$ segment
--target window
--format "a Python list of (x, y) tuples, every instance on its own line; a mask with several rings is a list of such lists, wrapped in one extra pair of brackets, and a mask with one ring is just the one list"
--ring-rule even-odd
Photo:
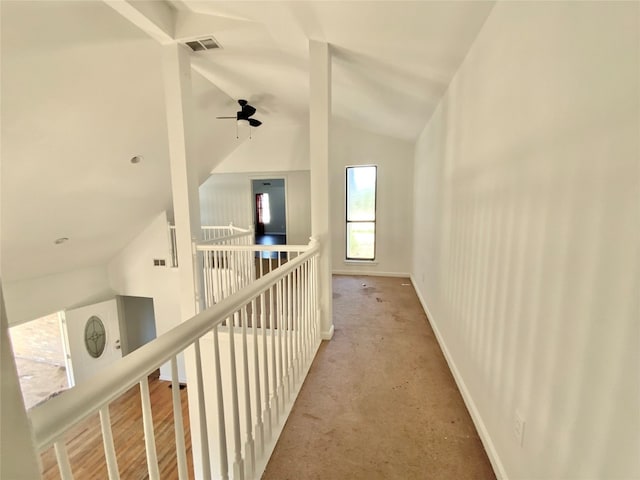
[(256, 205), (257, 223), (262, 224), (269, 224), (271, 217), (270, 213), (269, 194), (267, 193), (257, 193), (256, 196)]
[(375, 260), (375, 254), (376, 193), (377, 166), (358, 166), (346, 168), (346, 260)]

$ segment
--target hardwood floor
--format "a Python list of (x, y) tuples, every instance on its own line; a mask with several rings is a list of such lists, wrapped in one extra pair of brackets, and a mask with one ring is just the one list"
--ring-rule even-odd
[[(143, 431), (141, 404), (139, 386), (136, 385), (109, 406), (117, 458), (121, 479), (140, 480), (148, 478)], [(70, 431), (66, 438), (66, 444), (74, 477), (78, 480), (108, 478), (98, 414), (96, 413), (82, 422)], [(160, 475), (161, 479), (178, 479), (176, 454), (173, 416), (172, 393), (169, 382), (160, 381), (156, 371), (149, 379), (149, 384), (155, 432), (155, 436)], [(193, 479), (193, 471), (188, 413), (187, 388), (181, 390), (181, 396), (189, 476)], [(42, 453), (43, 479), (47, 480), (60, 478), (53, 447)]]

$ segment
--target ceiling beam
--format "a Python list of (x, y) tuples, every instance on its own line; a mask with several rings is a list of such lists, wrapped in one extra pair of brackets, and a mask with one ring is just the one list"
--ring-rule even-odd
[(175, 43), (175, 35), (174, 37), (176, 12), (167, 2), (161, 1), (153, 1), (147, 0), (143, 1), (123, 0), (102, 0), (108, 5), (132, 23), (157, 41), (162, 44), (168, 44)]

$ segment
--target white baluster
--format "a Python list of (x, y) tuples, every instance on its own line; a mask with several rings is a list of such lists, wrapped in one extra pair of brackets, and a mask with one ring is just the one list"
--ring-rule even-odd
[(175, 355), (171, 360), (172, 394), (175, 438), (176, 440), (176, 454), (179, 480), (188, 480), (184, 427), (183, 423), (182, 406), (180, 392), (180, 387), (177, 362), (177, 358)]
[(197, 339), (194, 343), (196, 367), (197, 397), (198, 410), (199, 414), (199, 421), (201, 444), (202, 470), (204, 478), (211, 478), (211, 469), (209, 449), (208, 432), (206, 414), (206, 405), (202, 367), (202, 361), (200, 343), (200, 339)]
[(211, 269), (209, 263), (209, 258), (210, 252), (206, 251), (203, 251), (203, 276), (204, 290), (205, 308), (208, 308), (211, 304), (209, 293), (210, 289), (210, 280), (209, 278)]
[(284, 411), (284, 386), (286, 374), (284, 360), (284, 340), (286, 325), (285, 326), (284, 307), (284, 301), (285, 279), (283, 278), (277, 284), (278, 295), (277, 300), (278, 304), (277, 308), (278, 318), (278, 332), (279, 342), (278, 367), (278, 371), (279, 389), (278, 393), (279, 399), (279, 411)]
[(59, 469), (61, 478), (63, 480), (73, 480), (73, 476), (66, 448), (64, 441), (54, 442), (54, 448)]
[(291, 312), (291, 353), (292, 365), (291, 363), (292, 370), (293, 384), (294, 386), (298, 384), (298, 370), (297, 365), (298, 361), (297, 342), (298, 305), (298, 282), (297, 269), (291, 272), (291, 291), (292, 295)]
[(156, 451), (155, 439), (151, 406), (148, 382), (148, 378), (144, 377), (140, 382), (140, 387), (142, 407), (143, 424), (144, 428), (145, 442), (147, 462), (149, 477), (150, 480), (159, 480), (159, 473), (157, 456)]
[[(264, 373), (263, 377), (264, 383), (264, 403), (262, 416), (263, 420), (267, 422), (267, 438), (271, 439), (272, 431), (272, 425), (269, 395), (269, 369), (267, 345), (267, 319), (265, 293), (264, 291), (260, 296), (260, 312), (262, 336), (263, 359)], [(261, 455), (265, 452), (262, 449)]]
[(233, 320), (229, 319), (228, 321), (230, 364), (230, 372), (232, 391), (232, 405), (234, 432), (234, 479), (244, 479), (244, 465), (241, 454), (241, 443), (240, 432), (239, 409), (237, 377), (236, 365), (235, 346), (234, 327), (238, 320), (238, 312), (233, 314)]
[[(255, 464), (255, 448), (252, 432), (253, 422), (252, 424), (251, 403), (250, 384), (248, 362), (247, 327), (248, 319), (246, 304), (242, 309), (242, 356), (245, 399), (244, 403), (245, 407), (245, 435), (246, 433), (245, 447), (245, 469), (251, 479), (253, 475), (253, 471)], [(250, 465), (246, 465), (247, 461)]]
[(310, 334), (311, 330), (311, 276), (311, 267), (310, 262), (308, 259), (305, 263), (305, 277), (306, 281), (305, 288), (306, 310), (306, 361), (311, 363), (312, 359), (311, 357), (312, 353), (312, 343)]
[(104, 448), (109, 480), (117, 480), (120, 478), (118, 468), (116, 455), (113, 438), (110, 419), (109, 406), (105, 405), (99, 410), (99, 414), (101, 426)]
[(308, 305), (307, 300), (307, 277), (306, 262), (301, 265), (301, 302), (302, 307), (301, 312), (302, 317), (301, 322), (301, 329), (300, 336), (301, 334), (302, 363), (303, 369), (306, 368), (308, 361), (307, 353), (308, 355), (307, 328), (307, 309)]
[(232, 280), (233, 287), (232, 288), (232, 293), (236, 293), (240, 288), (239, 279), (239, 269), (238, 252), (233, 251), (232, 253), (231, 251), (233, 277)]
[(276, 294), (277, 286), (272, 286), (269, 290), (269, 311), (271, 334), (271, 339), (272, 349), (271, 353), (272, 359), (272, 387), (271, 408), (273, 409), (275, 404), (276, 421), (279, 421), (278, 392), (278, 379), (276, 355), (276, 335), (277, 331), (276, 320), (277, 315), (275, 308), (274, 295)]
[(296, 365), (298, 369), (298, 381), (302, 381), (300, 376), (303, 364), (302, 361), (302, 334), (303, 314), (302, 291), (302, 268), (301, 266), (296, 269), (297, 286), (296, 291), (297, 300), (296, 319), (297, 317), (296, 324), (297, 326), (295, 336), (296, 334), (296, 345), (297, 361)]
[(224, 407), (224, 401), (222, 383), (221, 365), (219, 343), (218, 326), (215, 326), (213, 330), (215, 371), (216, 393), (218, 412), (219, 446), (220, 450), (220, 466), (221, 476), (223, 480), (228, 480), (229, 476), (226, 429)]
[(286, 396), (286, 400), (289, 401), (291, 397), (291, 341), (291, 331), (292, 297), (291, 272), (286, 277), (286, 301), (285, 308), (286, 312), (284, 320), (285, 332), (285, 362)]
[(252, 323), (254, 370), (255, 409), (255, 427), (256, 425), (255, 440), (256, 452), (261, 457), (263, 452), (264, 442), (264, 434), (262, 414), (262, 408), (260, 376), (260, 367), (258, 345), (258, 331), (257, 324), (258, 320), (257, 313), (257, 303), (255, 298), (251, 300), (252, 316)]
[(213, 270), (212, 274), (213, 292), (213, 304), (218, 303), (221, 299), (222, 286), (220, 269), (219, 260), (219, 251), (212, 251), (212, 266)]
[(317, 344), (320, 339), (320, 327), (319, 323), (320, 321), (318, 281), (319, 283), (318, 259), (318, 255), (314, 255), (313, 260), (314, 271), (313, 275), (314, 289), (313, 295), (314, 299), (314, 323), (313, 321), (314, 329), (314, 345)]

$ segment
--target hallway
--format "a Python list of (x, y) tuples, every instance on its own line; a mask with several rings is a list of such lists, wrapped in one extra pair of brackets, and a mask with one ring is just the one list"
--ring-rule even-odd
[(335, 333), (332, 341), (323, 343), (320, 348), (265, 472), (262, 478), (267, 480), (322, 479), (473, 479), (495, 479), (490, 463), (410, 281), (404, 278), (334, 276), (333, 283)]

